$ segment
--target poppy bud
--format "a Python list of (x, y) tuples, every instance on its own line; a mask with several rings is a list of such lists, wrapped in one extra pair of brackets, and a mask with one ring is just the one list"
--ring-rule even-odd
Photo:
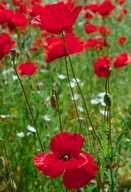
[(12, 49), (11, 48), (10, 53), (13, 59), (14, 57), (15, 59), (16, 53), (16, 49)]
[(4, 169), (5, 165), (5, 161), (3, 157), (1, 155), (0, 160), (0, 170)]
[(105, 103), (107, 107), (111, 107), (112, 101), (111, 95), (108, 93), (107, 92), (104, 96), (104, 103)]
[(57, 100), (56, 95), (52, 95), (50, 101), (52, 108), (54, 108), (55, 109), (57, 105)]
[(57, 106), (57, 100), (56, 91), (54, 87), (52, 90), (52, 95), (50, 101), (52, 108), (54, 108), (54, 110)]

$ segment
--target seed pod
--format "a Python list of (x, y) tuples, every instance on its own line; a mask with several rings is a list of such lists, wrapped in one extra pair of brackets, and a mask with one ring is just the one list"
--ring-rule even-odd
[(52, 108), (54, 108), (54, 110), (57, 106), (57, 100), (56, 95), (52, 95), (50, 101)]
[(107, 107), (111, 107), (112, 102), (112, 98), (110, 94), (108, 93), (107, 92), (104, 96), (104, 103), (105, 103)]

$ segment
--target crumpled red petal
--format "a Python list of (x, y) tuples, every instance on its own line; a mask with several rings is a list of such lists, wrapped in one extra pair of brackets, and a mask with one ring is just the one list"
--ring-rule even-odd
[(46, 154), (41, 154), (35, 155), (33, 161), (34, 159), (34, 163), (39, 172), (45, 175), (49, 176), (53, 178), (55, 178), (59, 176), (63, 173), (64, 170), (60, 168), (53, 165), (54, 158), (54, 154), (50, 153), (44, 153)]

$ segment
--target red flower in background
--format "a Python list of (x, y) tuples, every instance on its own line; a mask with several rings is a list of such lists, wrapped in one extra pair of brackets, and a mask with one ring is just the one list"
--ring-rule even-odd
[(34, 63), (30, 62), (25, 62), (27, 63), (23, 63), (17, 66), (17, 68), (16, 68), (18, 72), (21, 76), (26, 76), (34, 74), (38, 68), (38, 66), (35, 66)]
[(94, 14), (92, 13), (87, 11), (84, 16), (84, 17), (86, 20), (87, 21), (93, 20), (94, 18)]
[(99, 29), (99, 33), (104, 34), (105, 35), (106, 33), (106, 35), (109, 34), (110, 34), (110, 28), (109, 28), (105, 26), (100, 26)]
[(102, 37), (99, 36), (95, 36), (95, 37), (87, 39), (85, 43), (85, 47), (87, 50), (91, 48), (95, 48), (94, 47), (98, 50), (102, 50), (104, 46), (104, 43)]
[(15, 44), (15, 43), (16, 42), (11, 40), (9, 35), (5, 33), (1, 33), (0, 36), (0, 58), (1, 60), (4, 56), (4, 55), (9, 53), (12, 48)]
[(93, 24), (86, 24), (84, 27), (86, 33), (91, 34), (89, 33), (93, 33), (97, 31), (97, 26)]
[(82, 6), (78, 6), (72, 10), (67, 5), (62, 2), (58, 2), (60, 3), (53, 4), (49, 4), (45, 6), (42, 12), (41, 12), (39, 16), (34, 17), (33, 21), (32, 19), (32, 24), (36, 26), (40, 27), (51, 33), (58, 34), (60, 34), (62, 31), (70, 29), (73, 25), (74, 24), (77, 17), (82, 8)]
[(26, 26), (28, 24), (29, 20), (29, 19), (26, 18), (25, 14), (24, 14), (19, 10), (17, 10), (12, 20), (13, 24), (14, 22), (15, 27), (19, 26), (18, 27)]
[(125, 4), (125, 0), (117, 0), (117, 3), (121, 5)]
[(122, 36), (123, 37), (118, 38), (117, 41), (118, 43), (123, 44), (127, 41), (127, 38)]
[(85, 152), (81, 152), (82, 144), (83, 146), (84, 139), (81, 135), (77, 134), (73, 134), (66, 132), (58, 134), (54, 137), (53, 137), (50, 143), (50, 148), (52, 152), (41, 154), (35, 155), (34, 158), (34, 163), (39, 172), (50, 177), (55, 178), (59, 176), (63, 173), (63, 182), (66, 187), (70, 189), (78, 189), (84, 186), (90, 182), (96, 175), (96, 171), (98, 170), (98, 166), (94, 163), (94, 160), (92, 156)]
[(63, 39), (64, 38), (58, 37), (53, 36), (46, 39), (45, 40), (43, 43), (44, 47), (46, 50), (45, 54), (46, 56), (46, 62), (50, 62), (67, 55), (67, 51), (68, 49), (68, 53), (71, 54), (81, 53), (83, 50), (83, 46), (84, 48), (83, 42), (80, 38), (75, 36), (76, 35), (71, 34), (67, 34), (65, 37), (65, 41), (67, 48), (67, 50), (66, 51), (65, 45)]
[(3, 9), (5, 10), (0, 10), (0, 24), (2, 24), (6, 22), (10, 22), (14, 14), (14, 11), (11, 9)]
[(127, 52), (123, 52), (123, 53), (119, 55), (114, 58), (113, 64), (115, 68), (119, 68), (127, 65), (128, 63), (127, 64), (128, 58), (128, 53)]
[(106, 56), (102, 56), (104, 57), (99, 57), (95, 63), (94, 66), (94, 71), (97, 76), (101, 78), (103, 77), (107, 77), (110, 70), (110, 57)]
[(99, 4), (97, 3), (91, 3), (84, 6), (85, 11), (86, 10), (89, 10), (93, 12), (94, 13), (96, 13), (98, 10)]
[(103, 17), (109, 16), (111, 13), (114, 8), (115, 10), (115, 7), (110, 0), (104, 0), (103, 2), (99, 4), (98, 11), (99, 14)]
[(126, 8), (122, 8), (119, 12), (117, 19), (118, 21), (122, 21), (124, 17), (128, 14), (128, 10)]

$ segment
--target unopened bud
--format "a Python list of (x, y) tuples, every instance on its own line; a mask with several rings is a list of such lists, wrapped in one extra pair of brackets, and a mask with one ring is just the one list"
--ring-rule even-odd
[(3, 157), (1, 155), (0, 160), (0, 170), (4, 169), (5, 165), (5, 161)]
[(52, 108), (54, 108), (54, 110), (57, 106), (57, 100), (56, 91), (54, 87), (52, 90), (52, 95), (50, 101)]
[(12, 49), (11, 48), (10, 53), (13, 59), (14, 57), (15, 59), (16, 53), (16, 49)]
[(104, 103), (105, 103), (107, 107), (111, 107), (112, 102), (112, 98), (110, 94), (108, 93), (107, 92), (104, 96)]

